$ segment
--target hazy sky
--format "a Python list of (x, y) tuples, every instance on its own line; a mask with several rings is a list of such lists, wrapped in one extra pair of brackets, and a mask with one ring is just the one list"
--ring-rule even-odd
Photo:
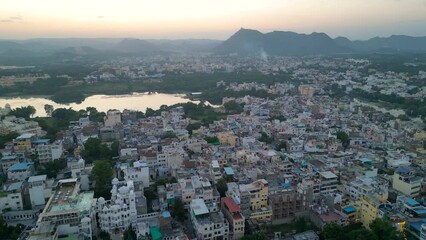
[(419, 36), (426, 36), (426, 0), (213, 0), (54, 0), (0, 0), (0, 38), (64, 37), (127, 37), (150, 38), (202, 38), (225, 39), (241, 27), (257, 29), (263, 32), (275, 30), (287, 30), (306, 33), (316, 32), (324, 32), (334, 37), (343, 35), (353, 39), (365, 39), (376, 36), (388, 36), (394, 34), (403, 34)]

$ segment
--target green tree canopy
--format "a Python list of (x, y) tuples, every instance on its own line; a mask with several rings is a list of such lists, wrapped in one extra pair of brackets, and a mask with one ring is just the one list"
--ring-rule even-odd
[(110, 161), (106, 160), (97, 160), (94, 164), (91, 174), (92, 178), (95, 182), (94, 197), (96, 198), (103, 197), (106, 199), (110, 199), (111, 195), (110, 191), (112, 186), (111, 182), (114, 174)]
[(8, 115), (12, 115), (18, 117), (25, 118), (26, 120), (30, 119), (30, 117), (36, 113), (36, 109), (32, 106), (28, 106), (24, 107), (19, 107), (10, 111), (8, 114)]
[(342, 131), (338, 131), (337, 134), (337, 139), (339, 139), (342, 143), (343, 148), (346, 150), (350, 143), (350, 140), (348, 134)]
[(216, 188), (218, 191), (221, 197), (225, 197), (226, 196), (226, 192), (228, 189), (227, 183), (225, 179), (222, 178), (218, 180), (216, 184)]

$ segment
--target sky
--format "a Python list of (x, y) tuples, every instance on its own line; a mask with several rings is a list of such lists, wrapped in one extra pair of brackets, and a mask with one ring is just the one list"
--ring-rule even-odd
[(267, 32), (276, 30), (287, 31), (293, 31), (301, 33), (324, 32), (333, 37), (345, 36), (353, 40), (358, 39), (362, 40), (377, 36), (401, 35), (426, 36), (426, 0), (149, 0), (0, 0), (0, 38), (7, 39), (22, 39), (40, 37), (108, 37), (160, 38), (175, 39), (196, 38), (225, 39), (242, 27)]

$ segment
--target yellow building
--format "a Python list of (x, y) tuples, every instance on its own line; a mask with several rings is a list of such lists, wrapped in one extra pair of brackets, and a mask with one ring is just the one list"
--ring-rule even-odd
[(19, 136), (15, 139), (13, 140), (14, 146), (15, 151), (30, 151), (32, 147), (32, 142), (37, 139), (35, 134), (26, 133)]
[(404, 194), (413, 198), (418, 196), (420, 192), (421, 185), (423, 178), (414, 175), (414, 171), (413, 171), (409, 168), (398, 168), (395, 172), (392, 179), (392, 187), (396, 190)]
[(250, 209), (252, 213), (250, 215), (250, 219), (255, 219), (259, 221), (270, 221), (272, 216), (272, 212), (271, 208), (268, 203), (269, 183), (264, 179), (260, 179), (250, 184), (244, 185), (240, 185), (241, 190), (249, 192), (250, 196)]
[(222, 144), (226, 144), (231, 146), (235, 146), (238, 138), (231, 132), (222, 132), (218, 133), (218, 138), (220, 143)]
[(379, 209), (380, 205), (387, 203), (384, 201), (380, 201), (379, 199), (372, 195), (365, 195), (367, 196), (363, 196), (357, 203), (357, 206), (359, 210), (359, 214), (360, 220), (364, 226), (368, 229), (369, 229), (369, 224), (378, 217), (379, 213)]

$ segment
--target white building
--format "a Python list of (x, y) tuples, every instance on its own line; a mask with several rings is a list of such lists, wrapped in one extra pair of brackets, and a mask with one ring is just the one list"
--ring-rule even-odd
[(223, 212), (210, 212), (203, 199), (193, 199), (190, 205), (190, 217), (198, 240), (209, 240), (218, 239), (229, 240), (229, 223), (224, 217)]
[(121, 112), (117, 110), (109, 110), (107, 113), (105, 120), (105, 127), (112, 127), (116, 126), (116, 125), (121, 123)]
[(222, 174), (220, 170), (220, 166), (217, 160), (213, 160), (210, 165), (210, 174), (212, 179), (216, 182), (220, 179), (222, 178)]
[(16, 182), (9, 185), (3, 187), (3, 191), (0, 191), (0, 209), (1, 211), (10, 210), (23, 210), (22, 188), (23, 183), (21, 182)]
[(140, 160), (133, 163), (133, 167), (126, 167), (122, 169), (122, 170), (124, 174), (124, 178), (126, 181), (130, 181), (137, 182), (142, 181), (143, 185), (145, 188), (150, 186), (150, 181), (149, 168), (146, 162)]
[(36, 175), (38, 176), (33, 176), (28, 179), (29, 191), (30, 199), (32, 207), (38, 206), (45, 205), (46, 201), (46, 199), (50, 198), (51, 194), (51, 188), (48, 187), (47, 180), (46, 181), (47, 176), (45, 175)]
[(71, 179), (63, 179), (59, 181), (55, 191), (51, 196), (44, 209), (40, 214), (35, 227), (30, 233), (29, 239), (33, 240), (40, 239), (57, 239), (57, 236), (66, 235), (69, 237), (75, 237), (75, 239), (91, 239), (90, 231), (92, 231), (95, 227), (95, 215), (92, 210), (93, 198), (93, 192), (80, 192), (80, 184), (77, 179)]
[(112, 181), (113, 187), (111, 191), (111, 200), (107, 201), (102, 197), (97, 200), (97, 210), (99, 218), (99, 222), (100, 228), (104, 231), (111, 233), (119, 233), (126, 230), (130, 225), (136, 226), (137, 220), (137, 213), (136, 204), (133, 181), (129, 180), (125, 186), (118, 187), (119, 183), (118, 179), (114, 178)]
[(49, 143), (49, 139), (39, 139), (35, 141), (33, 141), (33, 143), (37, 156), (38, 159), (41, 164), (53, 161), (58, 159), (62, 156), (64, 149), (61, 141), (57, 141), (53, 143)]

